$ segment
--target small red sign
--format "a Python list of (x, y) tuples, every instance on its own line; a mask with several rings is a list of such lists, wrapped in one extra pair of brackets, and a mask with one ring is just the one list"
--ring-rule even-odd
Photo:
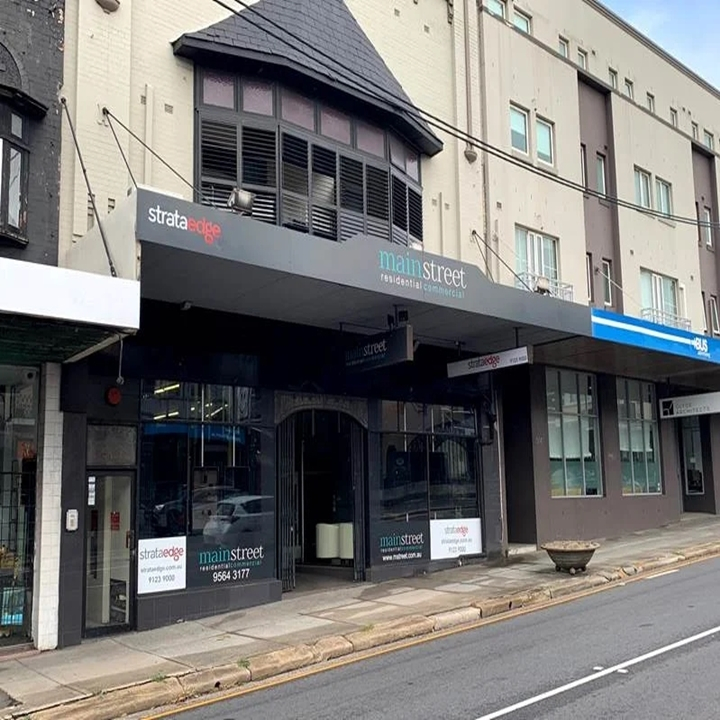
[(111, 531), (120, 531), (120, 513), (116, 511), (110, 512), (110, 519)]

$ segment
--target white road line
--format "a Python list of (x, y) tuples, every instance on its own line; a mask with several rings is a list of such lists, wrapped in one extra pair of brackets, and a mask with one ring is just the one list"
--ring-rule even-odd
[(517, 711), (536, 704), (584, 685), (651, 659), (673, 651), (690, 644), (697, 642), (720, 632), (720, 625), (713, 628), (642, 655), (584, 677), (554, 689), (527, 699), (478, 718), (475, 720), (494, 720), (508, 715)]
[(678, 572), (679, 568), (669, 570), (665, 571), (648, 576), (643, 579), (649, 580), (661, 577)]

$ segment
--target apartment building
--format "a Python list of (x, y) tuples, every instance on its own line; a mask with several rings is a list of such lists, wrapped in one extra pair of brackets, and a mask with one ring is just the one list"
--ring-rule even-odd
[[(343, 582), (383, 579), (452, 566), (459, 558), (497, 556), (516, 543), (535, 545), (548, 539), (600, 537), (668, 523), (690, 509), (716, 513), (715, 414), (691, 414), (689, 394), (716, 390), (720, 343), (703, 325), (703, 306), (715, 297), (714, 228), (680, 221), (716, 216), (715, 151), (703, 143), (717, 97), (713, 90), (593, 1), (569, 0), (548, 13), (547, 3), (386, 0), (260, 0), (256, 4), (166, 0), (66, 0), (63, 95), (68, 109), (61, 156), (59, 265), (105, 279), (111, 274), (141, 285), (140, 330), (62, 367), (62, 513), (77, 509), (78, 529), (60, 532), (57, 643), (63, 647), (102, 633), (146, 628), (276, 600), (318, 572)], [(69, 129), (72, 123), (91, 184), (90, 191)], [(632, 69), (652, 67), (656, 88)], [(600, 73), (603, 47), (614, 53)], [(626, 76), (636, 97), (622, 95)]]
[(74, 514), (61, 518), (60, 498), (63, 425), (59, 405), (62, 363), (76, 359), (126, 330), (136, 330), (139, 324), (139, 283), (58, 268), (58, 249), (61, 124), (63, 120), (58, 93), (63, 80), (63, 2), (40, 0), (36, 2), (4, 3), (0, 11), (0, 648), (32, 643), (39, 648), (56, 647), (61, 527), (73, 530)]
[[(671, 346), (685, 343), (689, 357), (711, 357), (718, 329), (716, 239), (718, 197), (716, 139), (720, 93), (602, 6), (592, 1), (553, 3), (489, 0), (480, 17), (486, 142), (507, 152), (514, 161), (488, 156), (486, 237), (495, 245), (493, 270), (503, 282), (531, 291), (544, 281), (552, 295), (590, 305), (596, 337), (674, 352)], [(601, 536), (678, 517), (680, 509), (715, 511), (716, 473), (710, 460), (715, 417), (699, 417), (691, 403), (682, 420), (660, 419), (658, 397), (715, 388), (715, 370), (667, 366), (667, 356), (648, 354), (644, 360), (602, 345), (599, 355), (589, 352), (586, 341), (578, 340), (534, 353), (554, 368), (531, 368), (527, 378), (512, 372), (505, 404), (506, 417), (519, 424), (529, 415), (532, 419), (522, 435), (505, 426), (508, 531), (510, 541), (535, 542), (561, 527), (572, 535)], [(568, 505), (557, 500), (579, 495)], [(527, 494), (534, 492), (536, 501), (528, 505)]]

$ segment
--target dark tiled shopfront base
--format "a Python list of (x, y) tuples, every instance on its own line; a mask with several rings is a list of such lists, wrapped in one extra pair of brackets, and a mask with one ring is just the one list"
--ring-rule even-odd
[(248, 585), (201, 589), (147, 597), (139, 597), (137, 601), (137, 630), (141, 631), (161, 627), (183, 620), (188, 621), (268, 603), (279, 601), (282, 595), (281, 582), (274, 580)]

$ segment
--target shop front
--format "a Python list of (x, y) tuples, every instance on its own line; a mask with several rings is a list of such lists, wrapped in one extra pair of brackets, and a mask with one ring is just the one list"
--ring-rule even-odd
[[(282, 593), (323, 583), (374, 580), (420, 573), (503, 551), (499, 440), (494, 419), (497, 410), (491, 373), (449, 378), (447, 365), (475, 353), (561, 340), (590, 330), (587, 308), (493, 284), (472, 266), (363, 236), (339, 243), (140, 189), (115, 211), (106, 241), (118, 257), (141, 256), (143, 323), (136, 337), (66, 369), (61, 404), (65, 420), (63, 506), (81, 508), (79, 534), (64, 534), (60, 637), (66, 646), (90, 635), (129, 628), (140, 630), (281, 599)], [(213, 228), (212, 242), (190, 229), (187, 219)], [(99, 257), (91, 248), (75, 262)]]
[(139, 326), (140, 286), (138, 282), (0, 257), (0, 443), (0, 645), (34, 644), (38, 649), (51, 649), (57, 644), (57, 602), (54, 598), (60, 575), (58, 551), (62, 531), (73, 532), (75, 513), (61, 519), (60, 497), (63, 426), (59, 408), (61, 364), (75, 362), (137, 330)]
[(496, 378), (502, 413), (508, 544), (535, 546), (555, 539), (594, 539), (617, 536), (678, 521), (684, 512), (718, 512), (715, 500), (720, 467), (713, 431), (720, 403), (714, 400), (719, 382), (720, 340), (599, 310), (592, 310), (593, 338), (573, 338), (552, 346), (535, 347), (533, 365), (504, 369)]
[(35, 542), (35, 513), (38, 445), (39, 395), (39, 371), (37, 367), (0, 365), (0, 647), (21, 642), (27, 642), (32, 636), (33, 565)]

